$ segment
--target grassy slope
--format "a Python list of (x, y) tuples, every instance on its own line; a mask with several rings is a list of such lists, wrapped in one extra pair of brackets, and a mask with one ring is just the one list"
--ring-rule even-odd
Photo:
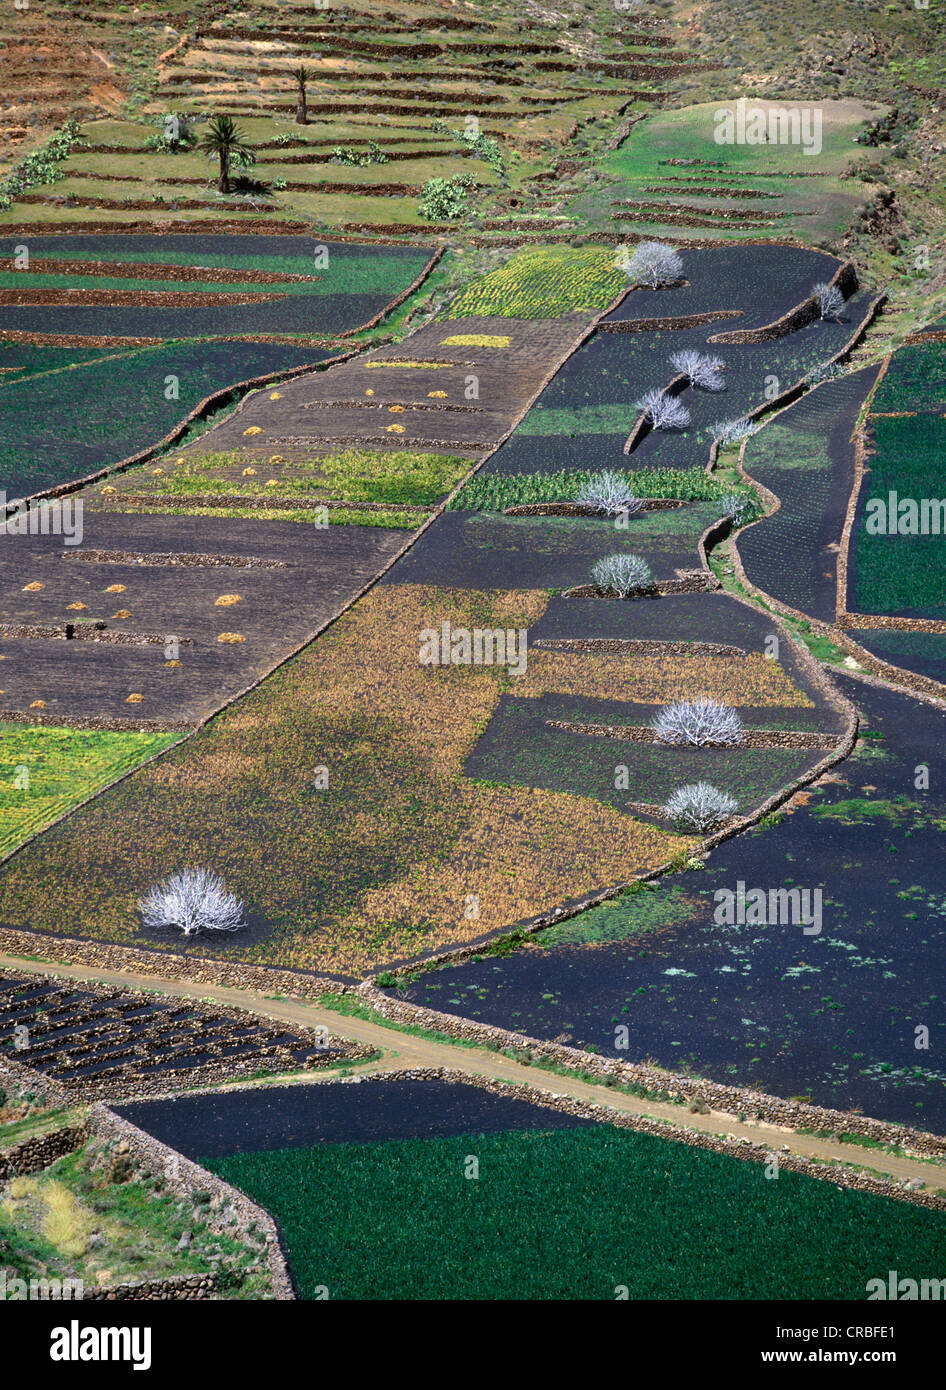
[[(700, 216), (715, 220), (716, 227), (678, 228), (675, 235), (731, 239), (791, 235), (817, 243), (837, 236), (848, 226), (859, 193), (839, 177), (852, 156), (852, 140), (867, 116), (884, 108), (834, 103), (823, 104), (822, 149), (818, 155), (804, 155), (801, 145), (716, 144), (714, 116), (719, 101), (660, 112), (634, 128), (625, 143), (597, 167), (607, 181), (602, 190), (595, 186), (572, 203), (572, 213), (594, 226), (624, 229), (641, 234), (662, 224), (658, 214), (648, 222), (610, 223), (611, 200), (626, 199), (680, 203), (702, 208)], [(720, 210), (736, 206), (763, 220), (786, 210), (790, 217), (776, 217), (774, 227), (742, 230), (719, 219)], [(712, 183), (731, 181), (734, 185), (732, 199), (706, 198), (687, 181), (707, 179)], [(702, 160), (713, 168), (666, 164), (669, 158)], [(738, 201), (743, 188), (778, 196)], [(668, 193), (652, 192), (653, 187), (675, 190)]]
[[(80, 1279), (88, 1287), (209, 1272), (209, 1252), (215, 1248), (223, 1252), (225, 1271), (251, 1266), (259, 1256), (233, 1238), (211, 1234), (204, 1222), (202, 1210), (158, 1193), (154, 1180), (140, 1174), (131, 1179), (110, 1176), (107, 1160), (91, 1145), (63, 1158), (37, 1175), (12, 1179), (0, 1202), (0, 1251), (9, 1276), (24, 1279)], [(265, 1279), (258, 1274), (248, 1274), (242, 1288), (228, 1296), (255, 1298), (265, 1296)], [(177, 1246), (185, 1230), (191, 1233), (190, 1244), (182, 1250)]]
[[(885, 104), (900, 114), (877, 144), (851, 144), (849, 164), (855, 174), (847, 186), (859, 201), (850, 226), (837, 248), (854, 257), (866, 283), (889, 286), (892, 305), (905, 312), (878, 333), (898, 337), (946, 308), (946, 118), (936, 94), (946, 80), (946, 13), (934, 4), (925, 9), (878, 0), (862, 0), (855, 13), (841, 0), (793, 0), (774, 7), (761, 0), (751, 0), (741, 12), (737, 44), (733, 38), (732, 6), (725, 0), (707, 0), (695, 16), (690, 0), (672, 0), (672, 18), (688, 26), (689, 40), (702, 58), (721, 64), (719, 71), (685, 75), (676, 86), (679, 102), (731, 101), (739, 95), (806, 102), (841, 100)], [(858, 216), (884, 189), (893, 191), (903, 219), (891, 226)], [(924, 266), (919, 250), (929, 248), (929, 266)]]

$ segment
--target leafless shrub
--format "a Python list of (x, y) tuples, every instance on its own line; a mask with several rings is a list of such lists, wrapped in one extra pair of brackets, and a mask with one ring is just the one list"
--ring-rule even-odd
[(175, 927), (188, 937), (211, 931), (234, 931), (245, 925), (243, 904), (235, 895), (228, 892), (219, 876), (205, 869), (179, 871), (152, 887), (138, 903), (144, 926), (149, 929)]
[(721, 515), (729, 518), (735, 527), (740, 527), (748, 520), (753, 518), (756, 510), (753, 498), (745, 494), (735, 493), (730, 493), (725, 495), (720, 499)]
[(693, 784), (682, 785), (673, 791), (662, 809), (666, 816), (679, 825), (702, 832), (720, 825), (735, 813), (738, 804), (735, 798), (704, 781)]
[(655, 288), (678, 281), (682, 277), (683, 267), (682, 259), (673, 247), (665, 243), (651, 241), (638, 244), (628, 257), (626, 251), (622, 267), (632, 280), (648, 287)]
[(714, 439), (721, 448), (737, 443), (753, 434), (760, 428), (759, 424), (745, 417), (715, 422), (710, 428)]
[(812, 287), (811, 294), (817, 301), (822, 320), (837, 320), (845, 302), (842, 292), (834, 285), (823, 282), (818, 282)]
[(644, 411), (654, 429), (685, 429), (690, 423), (690, 412), (678, 399), (662, 392), (658, 389), (652, 389), (637, 401), (637, 408)]
[(744, 740), (744, 731), (741, 719), (734, 709), (710, 698), (699, 697), (694, 700), (681, 701), (664, 707), (651, 724), (658, 742), (666, 744), (699, 746), (739, 744)]
[(592, 578), (599, 589), (615, 593), (622, 598), (627, 598), (630, 594), (651, 588), (654, 582), (652, 572), (648, 563), (640, 556), (624, 554), (615, 554), (603, 558), (596, 562), (592, 569)]
[(632, 491), (627, 479), (622, 474), (612, 471), (604, 471), (590, 477), (582, 488), (576, 500), (581, 505), (588, 506), (608, 516), (614, 516), (620, 513), (633, 513), (639, 511), (642, 504)]
[(671, 362), (678, 372), (686, 375), (692, 386), (711, 391), (722, 391), (725, 387), (725, 382), (721, 373), (725, 365), (723, 359), (702, 353), (695, 349), (687, 349), (671, 355)]

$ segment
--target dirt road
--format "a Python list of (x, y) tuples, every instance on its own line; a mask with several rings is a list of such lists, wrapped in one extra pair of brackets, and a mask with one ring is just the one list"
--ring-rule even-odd
[[(783, 1149), (813, 1161), (860, 1166), (901, 1183), (917, 1178), (929, 1188), (946, 1187), (946, 1166), (850, 1144), (834, 1143), (769, 1124), (738, 1121), (734, 1116), (714, 1111), (704, 1114), (686, 1112), (678, 1105), (628, 1095), (566, 1075), (547, 1073), (492, 1051), (404, 1033), (383, 1023), (342, 1014), (308, 1001), (270, 997), (247, 991), (136, 975), (130, 972), (33, 961), (0, 954), (0, 969), (18, 973), (51, 974), (84, 981), (96, 981), (126, 988), (156, 990), (173, 996), (205, 999), (244, 1008), (283, 1022), (326, 1027), (330, 1033), (382, 1049), (382, 1059), (358, 1068), (359, 1074), (420, 1068), (446, 1068), (472, 1075), (529, 1086), (539, 1093), (570, 1097), (621, 1113), (665, 1121), (677, 1128), (740, 1139), (774, 1150)], [(312, 1085), (331, 1079), (332, 1072), (308, 1073), (298, 1079)]]

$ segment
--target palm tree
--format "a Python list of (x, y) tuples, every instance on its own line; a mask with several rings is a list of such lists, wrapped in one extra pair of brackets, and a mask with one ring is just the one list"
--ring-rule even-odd
[(302, 64), (290, 70), (292, 76), (298, 87), (295, 123), (302, 125), (308, 124), (306, 94), (307, 83), (314, 77), (314, 70)]
[(219, 159), (220, 172), (217, 187), (219, 192), (226, 194), (231, 191), (230, 174), (232, 163), (237, 162), (245, 166), (253, 163), (256, 157), (245, 142), (245, 136), (235, 125), (231, 117), (227, 115), (215, 116), (210, 122), (206, 134), (200, 139), (200, 149)]

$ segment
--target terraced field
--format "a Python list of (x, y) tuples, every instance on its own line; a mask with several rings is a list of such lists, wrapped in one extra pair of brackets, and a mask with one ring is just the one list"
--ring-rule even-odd
[[(99, 6), (96, 0), (16, 1), (0, 18), (0, 808), (0, 1275), (70, 1271), (103, 1286), (144, 1269), (192, 1276), (161, 1299), (863, 1299), (873, 1272), (941, 1272), (946, 1075), (941, 1067), (943, 767), (946, 667), (941, 465), (946, 387), (941, 13), (860, 0), (854, 16), (828, 0), (734, 13), (722, 0), (595, 3), (280, 0)], [(867, 523), (878, 511), (925, 498), (942, 523), (928, 533)], [(51, 1136), (58, 1160), (39, 1176), (16, 1169), (38, 1161), (27, 1137)]]
[[(85, 147), (71, 154), (57, 183), (27, 190), (0, 221), (89, 222), (105, 225), (151, 213), (163, 218), (214, 219), (222, 210), (236, 219), (264, 219), (272, 213), (344, 232), (423, 230), (417, 194), (430, 178), (470, 177), (472, 206), (486, 234), (512, 229), (567, 232), (573, 223), (561, 210), (563, 187), (534, 182), (536, 174), (551, 178), (557, 159), (577, 145), (602, 146), (627, 110), (651, 107), (676, 77), (699, 64), (652, 20), (592, 11), (563, 25), (556, 15), (538, 10), (527, 17), (501, 4), (491, 13), (424, 2), (381, 13), (362, 3), (336, 8), (255, 0), (237, 12), (218, 6), (195, 27), (180, 22), (157, 60), (145, 110), (136, 120), (101, 118), (84, 124)], [(235, 118), (258, 156), (255, 168), (227, 194), (214, 191), (204, 156), (187, 149), (142, 151), (165, 111), (204, 118), (209, 111)], [(307, 70), (301, 124), (299, 87), (292, 74), (301, 63)], [(351, 152), (351, 159), (335, 160), (338, 149)], [(78, 36), (84, 24), (70, 20)]]
[[(85, 22), (69, 4), (36, 6), (6, 6), (0, 16), (0, 43), (5, 103), (0, 120), (0, 179), (40, 134), (49, 133), (77, 110), (84, 115), (101, 117), (120, 110), (133, 84), (131, 50), (136, 44), (135, 31), (150, 45), (158, 41), (157, 26), (151, 32), (146, 20), (101, 12), (98, 21)], [(181, 7), (171, 0), (170, 11)]]
[[(813, 284), (841, 272), (840, 262), (808, 249), (761, 245), (741, 247), (737, 260), (729, 249), (701, 248), (682, 252), (686, 284), (655, 290), (635, 287), (600, 321), (596, 333), (576, 352), (548, 387), (515, 434), (487, 464), (487, 472), (506, 475), (599, 468), (643, 470), (706, 468), (719, 422), (768, 409), (771, 400), (801, 382), (847, 345), (875, 297), (866, 288), (852, 292), (838, 322), (808, 321), (779, 336), (767, 326), (778, 323), (809, 298)], [(685, 386), (679, 397), (690, 413), (691, 424), (681, 431), (643, 431), (629, 451), (627, 446), (642, 413), (637, 403), (645, 391), (667, 387), (679, 374), (670, 355), (689, 349), (717, 357), (724, 363), (724, 390), (714, 393)]]
[[(335, 334), (348, 334), (377, 319), (429, 269), (431, 253), (416, 248), (316, 244), (302, 237), (39, 237), (30, 240), (28, 266), (0, 274), (0, 381), (5, 429), (0, 451), (0, 472), (9, 494), (23, 495), (78, 478), (147, 450), (181, 432), (182, 422), (227, 402), (226, 388), (262, 381), (345, 352), (344, 341), (332, 346)], [(0, 241), (0, 258), (18, 261), (17, 240)]]
[[(160, 460), (112, 474), (77, 494), (85, 525), (76, 545), (55, 534), (28, 534), (8, 554), (0, 633), (7, 657), (1, 708), (11, 717), (59, 723), (75, 720), (99, 728), (187, 728), (249, 685), (310, 637), (393, 558), (442, 498), (507, 432), (592, 322), (592, 309), (560, 319), (467, 318), (429, 325), (410, 336), (411, 352), (389, 345), (317, 374), (304, 373), (247, 397), (224, 422)], [(51, 390), (60, 399), (57, 376), (35, 374), (5, 392)], [(111, 359), (70, 370), (71, 386), (81, 372), (116, 371)], [(233, 347), (256, 351), (255, 344), (227, 344), (216, 349), (233, 370)], [(205, 590), (208, 570), (228, 577), (213, 595)], [(91, 434), (89, 411), (77, 395), (83, 439)], [(113, 401), (104, 404), (111, 440), (117, 431)], [(370, 272), (375, 262), (358, 247), (353, 261)], [(23, 398), (24, 430), (37, 418)], [(241, 520), (239, 544), (230, 541), (234, 518)], [(139, 404), (128, 429), (143, 426)], [(272, 624), (273, 611), (286, 611), (286, 620)]]
[[(876, 691), (841, 676), (845, 693), (855, 701), (864, 724), (855, 755), (792, 802), (780, 822), (728, 841), (713, 851), (699, 868), (613, 901), (539, 933), (528, 946), (504, 957), (488, 956), (401, 982), (399, 996), (440, 1010), (617, 1057), (653, 1058), (666, 1067), (783, 1095), (808, 1095), (821, 1105), (869, 1114), (942, 1132), (946, 1111), (946, 1079), (935, 1058), (914, 1048), (916, 1024), (940, 1028), (936, 1000), (942, 986), (940, 846), (944, 825), (940, 767), (944, 714), (899, 695)], [(740, 880), (746, 889), (802, 885), (824, 894), (818, 933), (782, 922), (726, 922), (719, 916), (717, 889), (735, 890)], [(920, 760), (931, 763), (930, 791), (916, 791), (913, 770)]]
[(745, 471), (778, 498), (778, 511), (741, 533), (737, 545), (747, 577), (756, 586), (795, 610), (832, 625), (836, 620), (838, 603), (838, 557), (856, 471), (854, 433), (860, 412), (878, 376), (874, 366), (825, 383), (782, 412), (746, 443), (743, 461)]
[(341, 1041), (301, 1030), (268, 1027), (255, 1016), (237, 1011), (222, 1012), (202, 1004), (182, 1005), (151, 996), (115, 990), (86, 991), (48, 980), (4, 975), (0, 975), (0, 1052), (55, 1082), (72, 1098), (82, 1101), (167, 1091), (208, 1084), (216, 1079), (328, 1066), (359, 1056), (359, 1049)]
[(891, 358), (871, 404), (868, 422), (868, 474), (860, 487), (853, 527), (847, 605), (851, 614), (876, 614), (888, 616), (892, 628), (900, 625), (895, 619), (934, 620), (934, 627), (946, 631), (942, 534), (946, 526), (938, 504), (943, 495), (941, 462), (946, 433), (943, 409), (946, 404), (946, 344), (935, 342), (902, 348)]
[(845, 179), (853, 139), (867, 122), (885, 115), (886, 108), (874, 102), (824, 100), (817, 102), (742, 98), (719, 99), (662, 112), (632, 130), (626, 141), (600, 165), (603, 187), (593, 186), (567, 203), (569, 213), (594, 227), (613, 228), (636, 235), (732, 242), (762, 237), (818, 243), (836, 236), (846, 228), (861, 195)]
[(404, 533), (350, 525), (317, 529), (310, 516), (305, 525), (247, 520), (236, 541), (229, 520), (161, 515), (138, 517), (92, 513), (85, 518), (83, 545), (69, 551), (55, 535), (22, 537), (28, 544), (5, 549), (0, 560), (0, 644), (4, 685), (1, 699), (5, 717), (96, 728), (187, 729), (261, 677), (288, 652), (302, 645), (399, 551)]
[(0, 240), (0, 259), (11, 266), (0, 274), (0, 341), (70, 342), (66, 345), (148, 345), (176, 339), (246, 339), (298, 341), (300, 346), (356, 331), (407, 290), (427, 269), (433, 253), (414, 247), (316, 242), (312, 237), (180, 235), (170, 237), (115, 235), (30, 237), (28, 263), (17, 269), (17, 238)]
[[(604, 1124), (593, 1124), (552, 1107), (453, 1081), (391, 1079), (358, 1085), (324, 1085), (121, 1107), (124, 1115), (203, 1161), (278, 1216), (302, 1298), (367, 1299), (614, 1299), (625, 1287), (634, 1298), (759, 1298), (759, 1269), (766, 1270), (765, 1296), (857, 1297), (864, 1283), (862, 1266), (919, 1270), (922, 1257), (934, 1258), (943, 1217), (864, 1193), (845, 1193), (794, 1172), (783, 1173), (774, 1197), (755, 1165)], [(806, 1229), (830, 1232), (814, 1271), (796, 1235)], [(660, 1203), (627, 1203), (627, 1182), (662, 1191)], [(712, 1203), (734, 1212), (724, 1237), (706, 1210)]]
[[(627, 519), (620, 529), (603, 516), (532, 516), (464, 509), (462, 492), (363, 599), (300, 657), (204, 730), (18, 854), (8, 873), (3, 911), (9, 924), (62, 930), (130, 943), (136, 933), (134, 894), (171, 863), (203, 857), (207, 843), (241, 892), (250, 892), (250, 855), (259, 862), (252, 893), (265, 933), (227, 948), (244, 957), (351, 975), (508, 928), (562, 901), (579, 902), (682, 853), (694, 840), (678, 833), (658, 809), (672, 785), (705, 772), (741, 790), (743, 814), (836, 756), (845, 716), (783, 631), (749, 627), (739, 604), (705, 595), (716, 586), (699, 539), (720, 525), (722, 486), (696, 469), (691, 487), (651, 470), (678, 503)], [(335, 490), (347, 508), (425, 506), (513, 430), (543, 386), (616, 299), (612, 261), (569, 251), (538, 259), (532, 252), (513, 258), (499, 276), (519, 314), (468, 315), (469, 307), (492, 308), (498, 274), (492, 271), (410, 339), (257, 395), (168, 464), (127, 471), (89, 490), (90, 529), (79, 556), (67, 562), (49, 541), (35, 587), (16, 601), (21, 620), (53, 628), (44, 644), (49, 699), (11, 680), (25, 718), (36, 698), (58, 723), (66, 712), (163, 725), (175, 704), (192, 719), (287, 650), (344, 592), (323, 589), (353, 528), (299, 526), (277, 503), (306, 516), (301, 483)], [(683, 692), (737, 706), (749, 731), (746, 749), (669, 750), (655, 747), (649, 721)], [(419, 661), (422, 634), (446, 624), (458, 629), (521, 630), (522, 654), (486, 668)], [(658, 602), (614, 602), (595, 588), (592, 563), (613, 553), (639, 555), (650, 566)], [(719, 654), (693, 647), (705, 618), (700, 602), (726, 605), (732, 634)], [(575, 266), (571, 312), (547, 318), (550, 262)], [(549, 603), (564, 604), (565, 646), (525, 654)], [(48, 641), (79, 602), (99, 641)], [(637, 652), (638, 632), (660, 630), (662, 611), (684, 648)], [(577, 656), (567, 648), (603, 622), (619, 650)], [(130, 864), (126, 883), (107, 889), (95, 864), (119, 852)], [(376, 461), (389, 458), (402, 490), (396, 501), (383, 502)], [(229, 577), (216, 597), (201, 589), (202, 568), (226, 562)], [(302, 747), (317, 747), (326, 787), (298, 767)], [(170, 624), (189, 642), (163, 663), (159, 633)], [(292, 595), (293, 621), (264, 629), (281, 594)], [(135, 851), (108, 845), (129, 815), (137, 825)], [(64, 689), (80, 659), (101, 681), (80, 680), (81, 698)], [(315, 537), (330, 569), (299, 568)], [(225, 553), (222, 534), (240, 516), (242, 549)], [(416, 464), (441, 477), (424, 495), (408, 469)], [(803, 253), (795, 272), (800, 286), (825, 260)], [(302, 797), (308, 828), (288, 853)], [(117, 613), (105, 613), (100, 598), (123, 584)], [(263, 759), (253, 732), (263, 721), (273, 732)], [(430, 845), (423, 873), (416, 871), (416, 832)], [(28, 886), (41, 861), (45, 907)], [(694, 252), (690, 280), (714, 270)], [(74, 895), (76, 877), (98, 884), (90, 894)], [(690, 591), (699, 602), (675, 610), (675, 595)], [(628, 335), (601, 333), (596, 341), (620, 346)], [(614, 797), (617, 766), (624, 768), (624, 798)], [(77, 572), (96, 570), (77, 599)], [(258, 825), (248, 852), (243, 815)], [(10, 633), (31, 654), (38, 638)], [(371, 806), (372, 834), (364, 839), (365, 806)], [(526, 449), (547, 437), (524, 434)]]

